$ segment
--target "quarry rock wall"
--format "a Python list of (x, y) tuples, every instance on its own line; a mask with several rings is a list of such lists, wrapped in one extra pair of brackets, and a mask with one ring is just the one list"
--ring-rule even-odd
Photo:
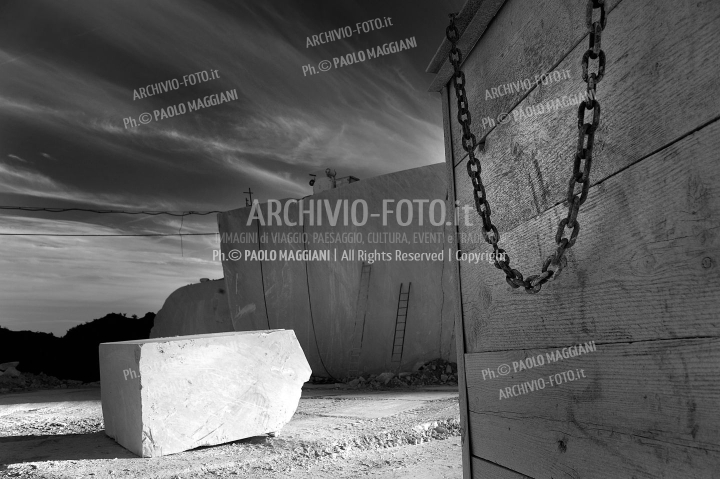
[[(430, 224), (429, 204), (436, 199), (436, 221), (439, 216), (439, 202), (445, 207), (447, 192), (444, 165), (437, 164), (359, 181), (303, 198), (304, 224), (299, 224), (299, 205), (291, 201), (281, 215), (282, 225), (268, 224), (268, 203), (238, 209), (218, 214), (218, 218), (230, 320), (235, 331), (284, 328), (294, 330), (315, 375), (339, 378), (358, 374), (410, 370), (417, 362), (437, 358), (456, 361), (454, 330), (455, 313), (452, 301), (448, 248), (453, 228), (445, 223), (435, 226)], [(419, 225), (420, 212), (416, 202), (413, 221), (406, 225), (409, 213), (407, 204), (401, 219), (395, 213), (398, 202), (404, 200), (424, 200), (423, 226)], [(443, 259), (414, 261), (398, 259), (398, 253), (444, 253)], [(352, 221), (352, 203), (364, 199), (368, 215), (367, 221), (362, 221), (362, 208), (358, 203), (356, 221)], [(317, 257), (306, 260), (293, 259), (303, 250), (317, 253)], [(341, 210), (335, 226), (330, 219), (326, 204), (333, 214), (339, 203)], [(361, 242), (325, 242), (343, 238), (343, 234)], [(394, 213), (383, 215), (383, 200)], [(261, 261), (252, 258), (274, 255), (276, 259)], [(445, 211), (448, 222), (453, 221), (454, 211)], [(343, 213), (344, 203), (349, 205), (347, 218)], [(314, 221), (307, 212), (312, 204)], [(401, 290), (409, 293), (402, 302)]]
[(234, 331), (230, 316), (225, 284), (224, 280), (220, 279), (193, 284), (182, 287), (172, 293), (166, 300), (162, 308), (157, 314), (149, 338), (155, 338), (188, 335), (227, 332)]

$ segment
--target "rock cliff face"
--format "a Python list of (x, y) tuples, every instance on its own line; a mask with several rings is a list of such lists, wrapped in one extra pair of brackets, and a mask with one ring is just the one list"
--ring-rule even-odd
[(166, 300), (162, 308), (157, 314), (149, 338), (171, 337), (175, 336), (224, 332), (234, 331), (230, 318), (228, 303), (224, 279), (203, 282), (182, 287), (172, 293)]
[[(454, 241), (454, 207), (446, 204), (447, 190), (445, 165), (437, 164), (359, 181), (304, 198), (304, 225), (299, 224), (299, 206), (292, 201), (280, 213), (281, 225), (258, 220), (258, 210), (266, 221), (279, 205), (259, 204), (254, 213), (252, 206), (218, 214), (224, 275), (234, 330), (291, 329), (295, 331), (316, 376), (331, 376), (336, 378), (388, 371), (410, 371), (415, 363), (440, 358), (456, 362), (454, 331), (455, 312), (451, 291), (452, 258), (448, 258), (448, 241)], [(330, 260), (298, 260), (297, 252), (304, 250), (320, 254), (330, 251)], [(441, 261), (429, 259), (432, 254), (445, 254)], [(335, 222), (327, 208), (340, 213)], [(367, 207), (367, 220), (362, 222), (362, 210)], [(423, 222), (421, 226), (419, 204), (423, 204)], [(413, 208), (413, 219), (408, 221), (409, 207)]]

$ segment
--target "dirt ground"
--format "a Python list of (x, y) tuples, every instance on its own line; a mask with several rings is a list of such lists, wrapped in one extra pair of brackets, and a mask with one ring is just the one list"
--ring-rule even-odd
[(0, 395), (0, 478), (195, 478), (201, 477), (276, 478), (346, 478), (365, 477), (435, 479), (456, 479), (462, 477), (457, 388), (441, 387), (379, 391), (349, 390), (307, 385), (293, 420), (275, 437), (257, 437), (157, 458), (139, 458), (105, 435), (98, 388), (50, 390)]

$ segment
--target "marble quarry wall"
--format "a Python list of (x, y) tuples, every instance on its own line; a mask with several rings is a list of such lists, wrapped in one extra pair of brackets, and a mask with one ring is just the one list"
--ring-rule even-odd
[(166, 300), (163, 306), (154, 319), (154, 325), (151, 331), (150, 338), (154, 338), (225, 332), (234, 331), (230, 318), (225, 282), (221, 280), (206, 281), (182, 287), (172, 293)]
[[(294, 330), (315, 375), (339, 378), (358, 374), (411, 370), (416, 363), (436, 358), (456, 361), (454, 326), (455, 316), (448, 250), (453, 227), (443, 222), (437, 226), (430, 225), (430, 202), (435, 200), (433, 221), (438, 224), (441, 203), (449, 223), (455, 214), (446, 202), (447, 192), (444, 164), (437, 164), (363, 180), (306, 197), (303, 202), (304, 224), (299, 224), (299, 205), (295, 202), (269, 205), (273, 211), (282, 206), (281, 224), (269, 224), (268, 202), (218, 214), (223, 269), (231, 324), (235, 331), (290, 329)], [(411, 260), (397, 256), (402, 253), (444, 254), (442, 260)], [(409, 206), (404, 204), (399, 219), (396, 214), (398, 201), (415, 199), (413, 221), (408, 224)], [(357, 202), (355, 220), (352, 216), (352, 203), (364, 199), (369, 217), (363, 222), (363, 206)], [(334, 215), (338, 204), (341, 209), (334, 227), (328, 215)], [(419, 204), (424, 205), (423, 226), (419, 225)], [(344, 218), (344, 199), (348, 205), (347, 225)], [(383, 214), (384, 199), (387, 210), (393, 213)], [(313, 221), (308, 212), (312, 203)]]

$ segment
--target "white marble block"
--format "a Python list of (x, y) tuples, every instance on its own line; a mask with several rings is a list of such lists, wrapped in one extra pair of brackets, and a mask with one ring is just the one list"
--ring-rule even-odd
[(278, 431), (291, 419), (298, 405), (302, 386), (310, 378), (311, 370), (293, 330), (258, 331), (218, 333), (100, 344), (101, 399), (106, 433), (124, 447), (140, 456), (153, 457), (176, 453), (202, 446), (213, 445)]

